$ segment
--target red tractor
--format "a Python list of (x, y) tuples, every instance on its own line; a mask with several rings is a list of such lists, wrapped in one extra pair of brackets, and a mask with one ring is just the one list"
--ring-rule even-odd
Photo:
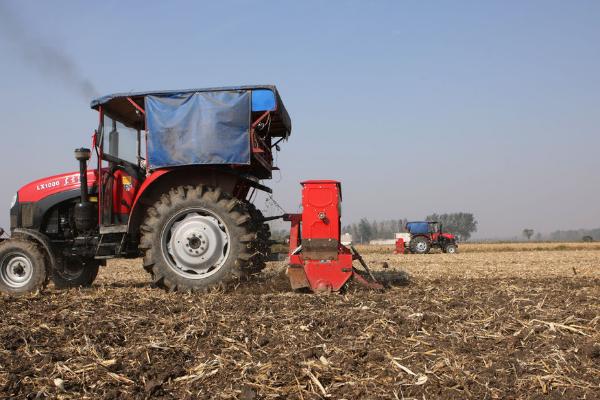
[(436, 221), (419, 221), (415, 222), (408, 222), (405, 227), (410, 234), (410, 240), (408, 244), (408, 247), (411, 253), (420, 254), (425, 254), (430, 252), (431, 248), (440, 248), (445, 253), (456, 253), (458, 249), (456, 238), (453, 234), (443, 232), (442, 224)]
[[(143, 257), (144, 268), (151, 274), (153, 283), (168, 290), (203, 290), (238, 276), (256, 273), (263, 269), (270, 252), (270, 232), (262, 213), (249, 201), (256, 190), (272, 191), (259, 182), (272, 177), (274, 152), (279, 150), (279, 143), (291, 134), (291, 122), (275, 86), (241, 86), (243, 87), (114, 94), (92, 100), (91, 107), (99, 112), (99, 126), (93, 135), (92, 150), (82, 148), (75, 151), (80, 171), (43, 178), (22, 187), (15, 196), (10, 209), (11, 239), (0, 238), (0, 291), (16, 295), (42, 288), (51, 278), (57, 287), (90, 286), (106, 259)], [(87, 168), (93, 152), (95, 168)]]

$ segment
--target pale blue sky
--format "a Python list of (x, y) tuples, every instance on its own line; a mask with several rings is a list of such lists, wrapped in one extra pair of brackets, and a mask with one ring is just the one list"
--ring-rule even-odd
[[(89, 98), (55, 70), (76, 69), (103, 94), (119, 91), (266, 83), (276, 84), (293, 120), (293, 135), (278, 157), (282, 175), (271, 182), (277, 200), (290, 211), (295, 211), (300, 200), (299, 181), (311, 178), (340, 178), (344, 189), (344, 223), (356, 222), (360, 217), (420, 219), (430, 212), (474, 211), (480, 223), (478, 237), (504, 237), (518, 235), (525, 226), (544, 232), (560, 229), (600, 226), (600, 111), (600, 1), (327, 1), (230, 1), (208, 2), (109, 1), (97, 2), (63, 1), (44, 2), (0, 0), (0, 204), (6, 205), (0, 215), (0, 226), (8, 225), (8, 204), (16, 188), (33, 179), (77, 168), (71, 150), (90, 143), (90, 134), (97, 124), (97, 115), (89, 109)], [(47, 56), (36, 47), (40, 44), (53, 47), (73, 59), (73, 66), (42, 61), (44, 69), (34, 64)]]

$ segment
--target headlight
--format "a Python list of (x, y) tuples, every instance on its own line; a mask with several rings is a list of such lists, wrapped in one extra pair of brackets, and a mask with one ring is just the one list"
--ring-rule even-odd
[(12, 199), (10, 206), (10, 209), (12, 209), (15, 205), (17, 201), (17, 194), (15, 194)]

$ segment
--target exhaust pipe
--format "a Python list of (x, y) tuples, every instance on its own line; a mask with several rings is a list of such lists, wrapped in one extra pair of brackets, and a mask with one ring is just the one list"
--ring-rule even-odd
[(90, 149), (84, 148), (80, 148), (75, 150), (75, 158), (79, 161), (80, 177), (81, 198), (81, 202), (84, 203), (89, 201), (88, 187), (87, 182), (87, 162), (91, 157), (91, 153)]
[(80, 173), (80, 183), (81, 197), (80, 202), (75, 205), (74, 218), (76, 227), (79, 232), (87, 231), (93, 228), (97, 225), (97, 214), (95, 205), (89, 201), (88, 185), (87, 178), (87, 162), (91, 157), (91, 153), (90, 149), (84, 148), (75, 149), (75, 158), (79, 161)]

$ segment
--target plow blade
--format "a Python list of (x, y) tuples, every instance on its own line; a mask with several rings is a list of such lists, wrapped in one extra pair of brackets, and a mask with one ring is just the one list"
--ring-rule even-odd
[(291, 288), (294, 290), (305, 288), (310, 288), (310, 284), (307, 278), (306, 274), (302, 265), (290, 265), (287, 270), (287, 275), (290, 282)]

